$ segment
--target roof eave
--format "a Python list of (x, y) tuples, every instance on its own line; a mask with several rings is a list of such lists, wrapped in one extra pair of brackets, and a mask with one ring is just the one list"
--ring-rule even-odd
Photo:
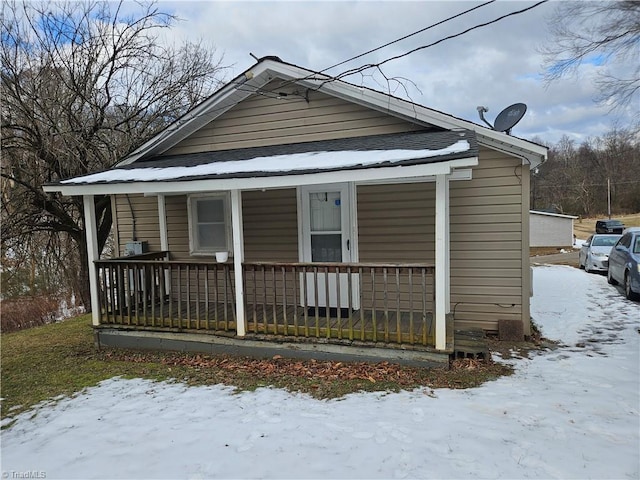
[(432, 125), (450, 130), (465, 129), (474, 131), (477, 135), (479, 144), (485, 146), (503, 151), (523, 159), (523, 163), (529, 163), (531, 170), (544, 162), (547, 157), (547, 148), (543, 146), (500, 132), (489, 129), (481, 125), (446, 114), (408, 101), (366, 88), (361, 88), (343, 81), (330, 81), (325, 83), (330, 77), (312, 72), (290, 64), (275, 62), (268, 60), (269, 64), (265, 64), (265, 71), (288, 80), (294, 80), (298, 83), (311, 88), (317, 88), (322, 84), (322, 89), (342, 99), (355, 102), (364, 106), (395, 115), (408, 121), (428, 125)]
[(266, 69), (264, 63), (271, 60), (266, 60), (256, 64), (229, 82), (200, 104), (188, 112), (182, 117), (155, 136), (114, 166), (117, 167), (128, 165), (142, 158), (160, 154), (172, 147), (240, 102), (248, 97), (267, 82), (263, 82), (262, 75)]
[[(436, 126), (450, 130), (463, 129), (474, 131), (477, 135), (478, 144), (500, 150), (522, 158), (524, 163), (529, 163), (531, 170), (544, 162), (547, 157), (547, 148), (543, 146), (500, 132), (496, 131), (469, 121), (457, 118), (407, 101), (396, 97), (392, 97), (369, 89), (359, 88), (345, 82), (336, 81), (326, 83), (321, 87), (336, 96), (346, 100), (354, 101), (366, 107), (393, 114), (409, 121)], [(322, 82), (308, 79), (301, 81), (317, 86)], [(355, 90), (360, 91), (354, 96)]]
[[(66, 196), (139, 193), (146, 194), (184, 194), (207, 191), (247, 190), (285, 188), (292, 188), (298, 186), (337, 183), (343, 183), (345, 179), (345, 171), (336, 170), (324, 172), (301, 174), (275, 175), (257, 177), (215, 178), (192, 180), (187, 178), (168, 181), (128, 182), (118, 182), (91, 184), (53, 184), (43, 186), (44, 192), (58, 192)], [(457, 169), (478, 166), (478, 156), (471, 156), (451, 160), (407, 166), (394, 166), (348, 170), (349, 182), (370, 182), (422, 178), (451, 174)]]

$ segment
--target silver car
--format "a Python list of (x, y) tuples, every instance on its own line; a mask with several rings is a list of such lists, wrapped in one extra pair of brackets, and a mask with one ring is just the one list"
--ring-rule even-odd
[(623, 235), (613, 234), (596, 234), (589, 237), (582, 246), (579, 253), (579, 267), (584, 268), (586, 272), (598, 271), (599, 272), (608, 272), (608, 265), (609, 255), (613, 247)]
[(607, 278), (610, 284), (623, 284), (625, 295), (629, 300), (640, 299), (640, 228), (636, 227), (627, 229), (622, 237), (612, 250), (611, 255)]

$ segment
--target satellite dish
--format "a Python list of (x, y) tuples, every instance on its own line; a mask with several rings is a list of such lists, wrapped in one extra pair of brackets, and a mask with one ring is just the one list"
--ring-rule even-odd
[(499, 113), (494, 122), (494, 130), (503, 132), (510, 134), (511, 129), (520, 121), (526, 112), (527, 106), (523, 103), (516, 103), (504, 109), (503, 111)]
[(493, 126), (485, 119), (484, 114), (489, 109), (483, 106), (478, 106), (477, 109), (481, 120), (494, 130), (503, 132), (510, 134), (511, 129), (520, 121), (526, 112), (527, 106), (523, 103), (516, 103), (506, 108), (497, 115)]

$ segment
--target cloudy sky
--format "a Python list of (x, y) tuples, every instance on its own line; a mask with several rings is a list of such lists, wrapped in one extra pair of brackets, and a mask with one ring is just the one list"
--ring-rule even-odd
[[(624, 113), (612, 113), (593, 102), (597, 92), (592, 81), (602, 67), (596, 61), (582, 66), (576, 78), (561, 79), (546, 88), (541, 76), (543, 59), (540, 48), (550, 41), (548, 22), (556, 7), (552, 1), (528, 11), (385, 64), (382, 70), (387, 77), (404, 77), (404, 87), (391, 91), (396, 95), (468, 120), (480, 122), (476, 107), (482, 104), (490, 109), (486, 117), (491, 123), (502, 109), (516, 102), (528, 104), (527, 114), (513, 130), (514, 135), (555, 143), (565, 134), (579, 142), (591, 136), (601, 135), (611, 129), (616, 122), (623, 127), (639, 113), (637, 106)], [(258, 57), (276, 55), (287, 62), (319, 71), (480, 4), (476, 2), (446, 1), (304, 1), (266, 1), (260, 2), (226, 1), (174, 2), (161, 2), (161, 8), (183, 19), (170, 30), (174, 40), (201, 39), (215, 46), (224, 57), (223, 64), (232, 66), (228, 79), (244, 71), (255, 62), (250, 53)], [(528, 1), (499, 1), (371, 54), (327, 71), (334, 75), (366, 63), (375, 63), (499, 17), (535, 4)], [(349, 82), (383, 90), (388, 88), (382, 76), (369, 69), (364, 76), (359, 74), (344, 78)]]

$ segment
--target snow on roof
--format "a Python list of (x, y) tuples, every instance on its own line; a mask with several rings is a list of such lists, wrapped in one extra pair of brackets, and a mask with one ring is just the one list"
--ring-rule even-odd
[(284, 155), (260, 156), (244, 160), (218, 161), (191, 166), (146, 167), (142, 168), (119, 168), (62, 181), (61, 184), (85, 184), (134, 181), (141, 182), (164, 181), (195, 177), (226, 175), (266, 174), (299, 173), (305, 171), (326, 171), (359, 167), (368, 168), (385, 164), (398, 164), (409, 161), (467, 152), (472, 148), (467, 140), (459, 140), (447, 147), (433, 150), (428, 149), (356, 150), (330, 151), (315, 151)]

